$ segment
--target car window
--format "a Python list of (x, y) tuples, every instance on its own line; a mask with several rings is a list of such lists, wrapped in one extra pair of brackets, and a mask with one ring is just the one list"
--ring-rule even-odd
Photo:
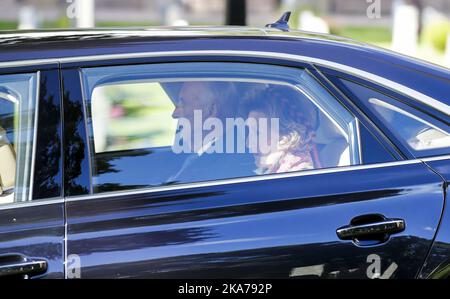
[(88, 68), (83, 70), (83, 86), (87, 105), (92, 161), (92, 176), (94, 192), (98, 192), (159, 186), (289, 172), (360, 164), (356, 119), (305, 70), (284, 67), (241, 63), (172, 63), (166, 64)]
[(32, 159), (35, 127), (36, 95), (37, 74), (21, 74), (19, 75), (1, 75), (0, 78), (0, 204), (26, 201), (31, 200), (31, 194), (30, 189), (32, 173)]
[(144, 148), (167, 146), (171, 145), (175, 137), (177, 122), (172, 116), (175, 106), (166, 93), (160, 83), (156, 82), (140, 83), (121, 83), (110, 85), (99, 86), (93, 90), (91, 105), (92, 113), (93, 117), (92, 122), (94, 138), (95, 153)]
[(429, 117), (382, 93), (359, 84), (342, 79), (341, 81), (345, 88), (354, 96), (360, 99), (368, 108), (386, 127), (394, 133), (394, 135), (418, 157), (423, 157), (441, 154), (446, 154), (450, 153), (450, 132), (449, 127), (434, 120)]

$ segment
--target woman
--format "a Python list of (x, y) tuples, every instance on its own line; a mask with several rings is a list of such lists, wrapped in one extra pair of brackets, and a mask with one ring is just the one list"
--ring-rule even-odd
[[(259, 142), (250, 143), (247, 139), (247, 145), (255, 157), (255, 163), (257, 167), (255, 173), (260, 174), (281, 173), (311, 169), (320, 168), (320, 164), (313, 139), (315, 134), (314, 129), (317, 117), (315, 109), (308, 99), (301, 97), (297, 90), (283, 86), (271, 86), (257, 94), (248, 108), (248, 118), (256, 120), (257, 126), (255, 127), (250, 126), (249, 138), (252, 134), (256, 135)], [(255, 148), (260, 144), (261, 137), (268, 142), (267, 146), (272, 150), (268, 152), (261, 151), (261, 148)], [(267, 131), (261, 130), (260, 120), (267, 120)], [(271, 125), (271, 119), (278, 119), (278, 129)], [(277, 134), (278, 138), (263, 138), (273, 134)]]

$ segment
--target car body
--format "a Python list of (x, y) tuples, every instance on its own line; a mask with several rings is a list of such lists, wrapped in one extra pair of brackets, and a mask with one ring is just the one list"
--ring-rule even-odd
[[(374, 90), (390, 98), (409, 114), (444, 132), (450, 132), (450, 71), (415, 59), (339, 37), (295, 31), (281, 31), (275, 28), (217, 27), (187, 27), (181, 28), (77, 30), (14, 32), (0, 33), (0, 76), (8, 87), (15, 75), (38, 74), (31, 78), (37, 85), (31, 169), (27, 197), (0, 205), (0, 275), (11, 274), (35, 278), (375, 278), (447, 278), (450, 273), (450, 207), (446, 202), (450, 172), (450, 146), (428, 151), (412, 151), (396, 132), (396, 124), (388, 126), (368, 108), (346, 82)], [(141, 183), (143, 177), (152, 177), (158, 166), (147, 165), (144, 173), (137, 170), (150, 153), (135, 147), (124, 155), (106, 156), (102, 161), (109, 165), (94, 174), (90, 111), (86, 108), (87, 76), (95, 77), (97, 69), (110, 74), (128, 67), (134, 75), (142, 67), (155, 68), (187, 63), (207, 68), (216, 64), (225, 70), (228, 64), (257, 65), (304, 70), (356, 120), (360, 164), (259, 176), (223, 178), (160, 186)], [(357, 239), (348, 229), (355, 228), (379, 231)]]

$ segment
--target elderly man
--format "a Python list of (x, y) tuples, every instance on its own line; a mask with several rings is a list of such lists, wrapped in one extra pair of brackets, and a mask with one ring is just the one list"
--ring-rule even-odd
[[(212, 180), (248, 176), (253, 174), (252, 170), (254, 166), (253, 159), (250, 154), (225, 151), (227, 139), (226, 124), (226, 118), (236, 118), (237, 104), (237, 93), (232, 82), (193, 81), (184, 83), (178, 95), (178, 100), (172, 117), (179, 120), (177, 135), (173, 149), (177, 153), (186, 156), (181, 167), (168, 179), (167, 183), (179, 183)], [(206, 123), (216, 124), (208, 127)], [(204, 127), (211, 128), (205, 132)], [(212, 136), (211, 131), (216, 131)], [(232, 138), (237, 138), (235, 133)]]

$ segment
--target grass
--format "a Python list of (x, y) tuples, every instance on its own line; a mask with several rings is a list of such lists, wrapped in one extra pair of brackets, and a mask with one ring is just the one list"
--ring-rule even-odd
[[(144, 27), (157, 26), (157, 23), (145, 22), (128, 22), (106, 21), (96, 22), (96, 27), (104, 28), (111, 27)], [(47, 29), (59, 29), (68, 28), (72, 27), (69, 19), (65, 18), (62, 18), (57, 20), (51, 21), (46, 21), (42, 23), (42, 28)], [(0, 21), (0, 30), (16, 30), (18, 26), (18, 23), (14, 21)]]
[(12, 30), (17, 29), (17, 22), (11, 21), (0, 21), (0, 30)]
[[(374, 45), (380, 47), (388, 49), (392, 49), (392, 32), (390, 27), (382, 27), (378, 26), (368, 27), (356, 27), (350, 26), (332, 30), (333, 34), (342, 36), (346, 37), (362, 42)], [(416, 56), (421, 59), (437, 64), (442, 65), (444, 61), (444, 52), (437, 50), (430, 46), (421, 42), (418, 46), (417, 52)]]
[(144, 22), (126, 22), (108, 21), (104, 21), (102, 22), (96, 22), (96, 27), (142, 27), (147, 27), (156, 26), (160, 25), (158, 23)]
[(332, 30), (332, 33), (338, 35), (354, 39), (363, 42), (371, 44), (383, 44), (390, 43), (392, 39), (392, 30), (388, 27), (380, 27), (376, 26), (368, 27), (370, 26), (365, 27), (357, 26), (359, 27), (351, 26), (341, 28)]

